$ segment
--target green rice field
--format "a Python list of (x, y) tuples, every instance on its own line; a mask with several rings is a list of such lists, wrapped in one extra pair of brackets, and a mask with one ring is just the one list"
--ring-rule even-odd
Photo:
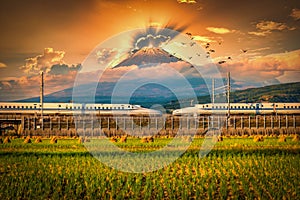
[[(200, 158), (198, 153), (204, 138), (195, 138), (187, 151), (171, 164), (153, 172), (141, 173), (131, 173), (123, 172), (110, 168), (93, 157), (87, 150), (83, 144), (79, 143), (77, 139), (58, 139), (57, 143), (51, 144), (49, 139), (42, 139), (42, 143), (35, 143), (33, 138), (31, 143), (24, 144), (24, 139), (12, 139), (10, 143), (0, 143), (0, 199), (300, 199), (300, 142), (294, 140), (291, 136), (282, 141), (275, 137), (264, 137), (262, 141), (256, 142), (250, 137), (245, 138), (231, 137), (225, 138), (217, 143), (207, 156)], [(126, 142), (115, 142), (119, 147), (127, 151), (144, 153), (160, 149), (170, 142), (172, 138), (155, 138), (153, 142), (143, 144), (139, 138), (128, 138)]]

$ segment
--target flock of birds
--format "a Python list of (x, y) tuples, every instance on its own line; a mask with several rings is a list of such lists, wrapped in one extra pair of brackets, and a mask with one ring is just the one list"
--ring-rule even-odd
[[(204, 46), (207, 51), (206, 52), (206, 58), (209, 58), (211, 53), (215, 53), (216, 52), (213, 48), (212, 50), (210, 43), (206, 43), (206, 45)], [(186, 35), (190, 37), (192, 41), (195, 37), (189, 32), (186, 32)], [(197, 43), (193, 41), (188, 44), (192, 47)], [(226, 63), (226, 60), (222, 60), (218, 62), (218, 64), (222, 64)], [(249, 50), (243, 49), (241, 49), (242, 54), (243, 53), (245, 53)], [(232, 58), (233, 57), (229, 56), (228, 55), (227, 60), (232, 60)], [(219, 41), (218, 44), (221, 45), (222, 43), (222, 41)], [(197, 56), (199, 56), (202, 54), (196, 53)], [(182, 45), (186, 45), (186, 43), (182, 42)], [(192, 57), (189, 57), (189, 59), (192, 59)]]

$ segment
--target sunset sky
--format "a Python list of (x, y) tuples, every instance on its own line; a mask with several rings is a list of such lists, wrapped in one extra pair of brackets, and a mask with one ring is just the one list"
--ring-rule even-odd
[(216, 63), (226, 58), (231, 57), (229, 61), (219, 66), (225, 70), (231, 70), (234, 80), (263, 84), (294, 82), (299, 81), (300, 73), (300, 0), (254, 0), (250, 1), (226, 0), (124, 0), (26, 0), (0, 0), (1, 4), (0, 9), (0, 101), (27, 98), (38, 94), (38, 74), (41, 70), (45, 71), (47, 84), (46, 93), (58, 91), (72, 86), (78, 70), (91, 51), (102, 42), (122, 32), (150, 26), (166, 27), (186, 33), (191, 33), (195, 42), (202, 46), (208, 43), (216, 51), (210, 56)]

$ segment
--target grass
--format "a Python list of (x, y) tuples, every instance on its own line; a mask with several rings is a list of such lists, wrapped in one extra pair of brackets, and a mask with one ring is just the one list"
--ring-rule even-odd
[[(300, 177), (300, 145), (299, 141), (293, 141), (293, 137), (285, 137), (286, 142), (280, 142), (278, 138), (266, 137), (260, 142), (254, 142), (253, 137), (243, 138), (230, 138), (224, 137), (222, 142), (217, 142), (211, 152), (205, 157), (200, 159), (198, 153), (204, 138), (195, 138), (188, 150), (173, 163), (159, 170), (149, 173), (126, 173), (115, 170), (101, 163), (88, 152), (83, 144), (79, 144), (77, 139), (56, 139), (57, 143), (51, 144), (51, 139), (42, 139), (42, 143), (24, 143), (24, 139), (12, 139), (10, 143), (0, 144), (0, 199), (128, 199), (249, 199), (300, 199), (300, 185), (298, 177)], [(159, 149), (171, 143), (172, 138), (157, 138), (152, 142), (142, 143), (141, 139), (127, 137), (126, 142), (117, 141), (113, 144), (127, 151), (140, 152), (146, 152)], [(94, 143), (93, 139), (87, 144)]]

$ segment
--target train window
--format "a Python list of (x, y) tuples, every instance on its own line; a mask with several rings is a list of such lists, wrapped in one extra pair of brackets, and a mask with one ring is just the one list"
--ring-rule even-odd
[(36, 109), (36, 106), (34, 106), (34, 109)]
[(237, 107), (238, 106), (234, 106), (235, 110)]
[(58, 107), (61, 107), (61, 105), (58, 105)]
[(208, 107), (208, 105), (205, 106)]
[(263, 105), (260, 106), (263, 107)]
[(2, 110), (2, 106), (0, 106), (0, 107)]
[(28, 109), (28, 106), (26, 106), (26, 109)]
[(32, 109), (32, 106), (28, 107), (31, 109)]
[(24, 107), (25, 106), (21, 106), (22, 110)]
[(275, 106), (278, 107), (278, 105)]
[(286, 107), (287, 106), (284, 106), (284, 110)]
[(286, 107), (289, 109), (289, 106)]
[(8, 106), (8, 108), (11, 108), (11, 106)]
[(293, 108), (293, 106), (290, 107)]

